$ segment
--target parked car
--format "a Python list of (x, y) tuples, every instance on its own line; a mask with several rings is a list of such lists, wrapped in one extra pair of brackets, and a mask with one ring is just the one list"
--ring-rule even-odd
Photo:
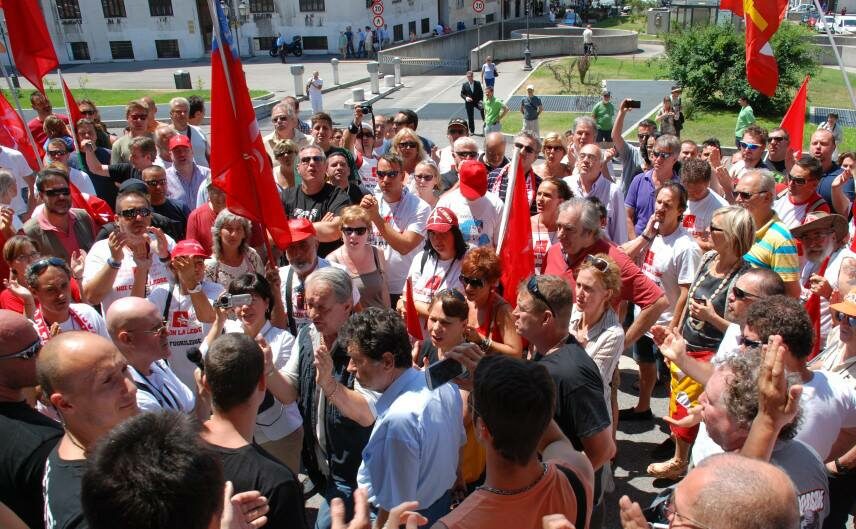
[(837, 17), (834, 27), (836, 33), (847, 34), (856, 34), (856, 16), (851, 16), (847, 15)]
[(793, 7), (789, 9), (789, 13), (798, 13), (804, 15), (808, 14), (809, 15), (816, 14), (817, 10), (816, 6), (812, 3), (805, 3)]
[(569, 10), (565, 13), (565, 17), (562, 23), (566, 25), (577, 26), (583, 26), (584, 24), (582, 19), (574, 10)]
[(828, 26), (831, 33), (836, 33), (835, 25), (837, 16), (831, 15), (825, 15), (822, 19), (818, 19), (815, 23), (814, 27), (815, 31), (822, 33), (826, 33), (826, 28), (828, 24)]

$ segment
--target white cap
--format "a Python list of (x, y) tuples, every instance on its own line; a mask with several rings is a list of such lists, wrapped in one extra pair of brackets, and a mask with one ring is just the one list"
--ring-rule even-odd
[(530, 84), (526, 86), (526, 90), (534, 90), (535, 88), (533, 84)]

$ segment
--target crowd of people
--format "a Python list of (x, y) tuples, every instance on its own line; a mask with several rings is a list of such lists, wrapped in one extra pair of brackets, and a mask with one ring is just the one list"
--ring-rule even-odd
[[(44, 169), (33, 172), (19, 152), (0, 146), (0, 276), (0, 426), (0, 526), (12, 528), (309, 527), (305, 498), (321, 495), (314, 527), (490, 527), (601, 528), (613, 501), (619, 422), (655, 423), (650, 401), (657, 383), (669, 386), (669, 439), (650, 453), (647, 474), (672, 484), (645, 513), (630, 497), (618, 502), (623, 527), (643, 529), (649, 522), (707, 528), (843, 529), (856, 499), (856, 274), (853, 151), (833, 157), (837, 138), (827, 129), (815, 131), (806, 150), (783, 130), (746, 126), (734, 156), (725, 156), (716, 137), (699, 144), (662, 131), (663, 121), (641, 120), (636, 144), (621, 138), (631, 101), (614, 108), (605, 92), (601, 111), (575, 119), (569, 131), (538, 133), (537, 123), (511, 138), (488, 130), (481, 150), (472, 136), (475, 84), (471, 71), (462, 93), (470, 119), (450, 119), (445, 145), (420, 135), (415, 111), (367, 117), (359, 105), (337, 139), (332, 117), (320, 111), (301, 121), (298, 100), (288, 96), (272, 108), (273, 131), (264, 138), (291, 235), (288, 247), (277, 248), (261, 225), (228, 210), (225, 194), (212, 182), (202, 100), (172, 99), (169, 123), (159, 122), (153, 100), (127, 104), (127, 129), (116, 136), (101, 123), (94, 103), (83, 100), (74, 138), (42, 94), (33, 93), (31, 131), (46, 148)], [(518, 285), (507, 285), (496, 249), (514, 172), (528, 200), (535, 271)], [(619, 359), (627, 350), (638, 364), (638, 402), (618, 409)], [(507, 155), (513, 148), (520, 163), (515, 172)], [(530, 92), (529, 111), (540, 112)]]

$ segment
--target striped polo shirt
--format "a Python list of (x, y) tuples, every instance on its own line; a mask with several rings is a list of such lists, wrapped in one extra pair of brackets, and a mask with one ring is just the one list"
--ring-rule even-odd
[(762, 227), (756, 231), (754, 244), (743, 258), (754, 267), (771, 269), (778, 274), (786, 282), (799, 280), (800, 267), (797, 247), (789, 230), (781, 221), (776, 214)]

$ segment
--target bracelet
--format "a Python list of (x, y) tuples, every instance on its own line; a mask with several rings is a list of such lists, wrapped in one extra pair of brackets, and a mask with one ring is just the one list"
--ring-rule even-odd
[[(333, 397), (337, 392), (339, 388), (339, 384), (334, 381), (334, 389), (327, 396), (327, 400), (332, 400)], [(326, 390), (325, 393), (327, 393)]]
[(491, 338), (484, 338), (479, 344), (479, 346), (483, 351), (488, 352), (493, 342)]
[(847, 474), (849, 471), (849, 469), (843, 465), (841, 463), (839, 458), (835, 458), (834, 460), (834, 464), (836, 472), (836, 474)]
[(653, 237), (650, 237), (646, 236), (644, 232), (641, 235), (642, 238), (648, 242), (652, 242), (653, 241)]
[(110, 268), (117, 269), (121, 268), (122, 264), (122, 260), (114, 260), (112, 257), (108, 257), (106, 261), (107, 264)]
[(165, 257), (159, 257), (159, 261), (162, 263), (166, 263), (170, 261), (170, 256), (169, 254)]

